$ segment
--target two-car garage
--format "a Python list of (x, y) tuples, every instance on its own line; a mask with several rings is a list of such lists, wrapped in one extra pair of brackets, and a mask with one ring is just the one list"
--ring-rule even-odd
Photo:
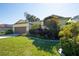
[(19, 20), (18, 22), (13, 25), (13, 32), (18, 34), (27, 33), (28, 31), (28, 27), (29, 29), (28, 25), (27, 21), (26, 23), (25, 20)]
[(15, 27), (15, 33), (21, 34), (26, 32), (26, 27)]

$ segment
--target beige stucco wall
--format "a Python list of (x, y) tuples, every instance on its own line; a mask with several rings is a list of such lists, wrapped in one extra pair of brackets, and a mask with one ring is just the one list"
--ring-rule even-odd
[[(13, 30), (14, 34), (16, 32), (23, 32), (27, 33), (29, 31), (29, 27), (28, 23), (24, 23), (26, 24), (14, 24), (13, 26)], [(24, 29), (25, 29), (25, 30), (24, 31)]]
[(28, 24), (14, 24), (13, 27), (24, 27)]

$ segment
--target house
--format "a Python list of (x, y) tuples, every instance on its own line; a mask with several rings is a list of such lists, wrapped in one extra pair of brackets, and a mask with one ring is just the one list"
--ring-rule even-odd
[(35, 23), (38, 23), (42, 21), (37, 21), (29, 22), (26, 20), (22, 20), (22, 19), (18, 21), (14, 24), (13, 25), (13, 32), (19, 34), (25, 33), (29, 33), (29, 29), (30, 30), (32, 25)]
[(70, 19), (66, 22), (69, 23), (76, 23), (78, 21), (72, 20), (74, 19)]
[(22, 19), (18, 21), (14, 24), (13, 25), (13, 32), (16, 33), (20, 34), (25, 33), (27, 33), (29, 28), (28, 22), (26, 20), (22, 20)]
[(12, 25), (10, 24), (0, 24), (0, 32), (4, 32), (8, 30), (12, 30)]

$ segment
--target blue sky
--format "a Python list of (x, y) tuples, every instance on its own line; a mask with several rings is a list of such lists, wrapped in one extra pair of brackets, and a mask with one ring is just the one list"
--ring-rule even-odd
[(46, 17), (51, 15), (54, 14), (67, 17), (68, 15), (68, 17), (72, 17), (78, 15), (79, 15), (79, 4), (75, 3), (77, 4), (71, 3), (58, 3), (54, 4), (56, 3), (49, 4), (43, 3), (45, 4), (41, 3), (30, 3), (22, 4), (18, 3), (14, 4), (16, 3), (13, 4), (9, 3), (5, 4), (1, 4), (0, 2), (0, 23), (12, 24), (19, 20), (20, 19), (25, 19), (24, 16), (24, 12), (27, 12), (34, 15), (38, 17), (42, 20)]

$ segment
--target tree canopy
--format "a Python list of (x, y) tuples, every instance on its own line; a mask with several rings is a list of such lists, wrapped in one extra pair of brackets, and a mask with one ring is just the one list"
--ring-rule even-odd
[(25, 11), (24, 15), (27, 21), (28, 20), (30, 22), (40, 21), (41, 20), (37, 17), (33, 15), (29, 14), (26, 12)]

